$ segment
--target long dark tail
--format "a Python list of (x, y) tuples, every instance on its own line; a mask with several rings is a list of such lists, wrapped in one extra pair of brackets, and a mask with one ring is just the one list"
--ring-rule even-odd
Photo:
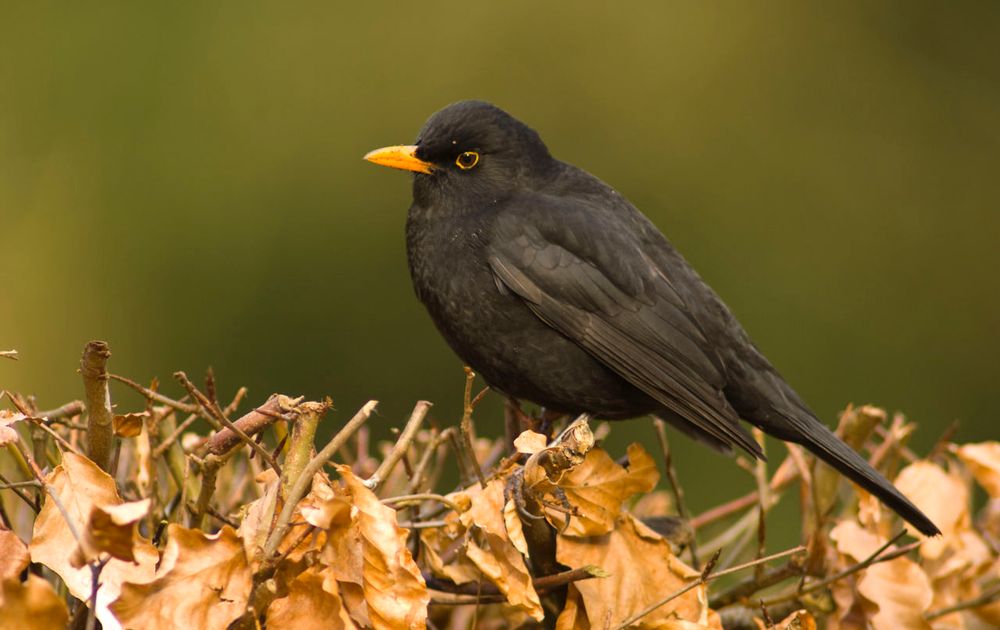
[[(800, 444), (826, 463), (878, 498), (881, 502), (894, 511), (923, 534), (930, 536), (937, 535), (941, 533), (936, 525), (860, 455), (837, 437), (821, 422), (805, 413), (798, 413), (776, 410), (791, 426), (783, 427), (778, 437)], [(769, 427), (763, 426), (764, 430), (770, 432)]]

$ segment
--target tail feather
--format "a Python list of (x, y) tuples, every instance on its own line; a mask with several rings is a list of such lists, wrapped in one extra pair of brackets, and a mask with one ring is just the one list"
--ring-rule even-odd
[(860, 455), (836, 436), (823, 424), (812, 417), (776, 410), (783, 418), (787, 419), (794, 429), (782, 438), (802, 445), (820, 459), (869, 492), (922, 533), (929, 536), (939, 535), (941, 532), (933, 522)]

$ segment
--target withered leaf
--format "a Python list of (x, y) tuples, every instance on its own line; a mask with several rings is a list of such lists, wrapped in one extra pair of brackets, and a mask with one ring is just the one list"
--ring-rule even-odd
[(816, 630), (817, 626), (815, 619), (807, 610), (801, 609), (793, 613), (769, 628), (761, 619), (755, 617), (755, 621), (761, 630)]
[[(84, 532), (88, 525), (93, 508), (112, 508), (125, 503), (118, 493), (113, 479), (87, 458), (65, 451), (62, 463), (47, 476), (46, 481), (54, 490), (78, 532)], [(47, 496), (42, 509), (35, 521), (32, 539), (29, 546), (32, 561), (46, 565), (61, 577), (72, 595), (84, 601), (89, 601), (92, 587), (92, 575), (88, 566), (74, 567), (71, 562), (72, 551), (77, 547), (77, 542), (63, 515), (51, 497)], [(148, 539), (135, 536), (132, 552), (135, 562), (112, 558), (101, 571), (101, 583), (97, 595), (97, 616), (106, 630), (120, 627), (106, 606), (118, 596), (122, 582), (141, 582), (152, 579), (159, 555)]]
[(342, 586), (340, 592), (353, 617), (378, 629), (425, 627), (429, 594), (423, 578), (406, 545), (407, 531), (398, 526), (395, 511), (382, 503), (374, 493), (354, 474), (349, 466), (337, 464), (336, 468), (344, 483), (343, 489), (352, 507), (350, 525), (341, 525), (334, 520), (328, 534), (328, 550), (336, 553), (324, 553), (323, 558), (331, 567)]
[(65, 603), (48, 582), (42, 578), (34, 575), (29, 575), (26, 584), (16, 579), (0, 579), (0, 630), (47, 630), (66, 627), (69, 620), (69, 614)]
[(991, 498), (1000, 498), (1000, 441), (990, 441), (981, 443), (967, 444), (957, 448), (955, 452), (972, 473), (978, 483), (984, 488)]
[(251, 572), (241, 542), (232, 528), (225, 526), (215, 535), (209, 535), (171, 523), (167, 531), (167, 544), (153, 580), (143, 584), (127, 583), (122, 585), (120, 597), (109, 607), (125, 627), (154, 630), (183, 627), (188, 628), (223, 629), (244, 613), (251, 587)]
[[(610, 573), (609, 577), (574, 582), (590, 625), (597, 628), (613, 627), (685, 585), (700, 574), (674, 556), (667, 541), (628, 514), (624, 512), (616, 522), (613, 530), (605, 535), (582, 538), (560, 534), (557, 541), (557, 561), (573, 569), (595, 564)], [(681, 621), (700, 627), (720, 628), (718, 616), (708, 608), (706, 587), (702, 584), (641, 618), (637, 627), (647, 628), (682, 627)], [(562, 627), (580, 627), (579, 622), (569, 625), (564, 622)]]
[(468, 492), (471, 499), (471, 507), (460, 515), (460, 519), (467, 529), (475, 525), (483, 532), (487, 549), (482, 548), (470, 539), (467, 544), (466, 554), (489, 579), (500, 589), (510, 604), (524, 611), (537, 620), (541, 620), (544, 614), (523, 557), (509, 537), (505, 517), (504, 481), (500, 478), (489, 481), (485, 489), (475, 489)]
[(18, 577), (28, 566), (30, 559), (27, 547), (13, 531), (0, 529), (0, 580)]
[(651, 490), (657, 483), (659, 475), (654, 461), (640, 444), (634, 443), (628, 447), (629, 467), (624, 468), (618, 464), (602, 449), (596, 448), (588, 452), (583, 462), (562, 475), (556, 484), (575, 513), (566, 524), (566, 515), (555, 509), (546, 509), (546, 515), (550, 523), (565, 535), (580, 536), (602, 535), (610, 531), (621, 511), (623, 502), (634, 494)]
[(293, 580), (289, 585), (289, 591), (287, 596), (273, 601), (267, 610), (267, 629), (272, 630), (353, 630), (356, 626), (347, 613), (337, 590), (336, 579), (326, 579), (319, 571), (318, 567), (311, 567)]
[(141, 434), (144, 420), (150, 415), (147, 411), (135, 412), (113, 416), (113, 429), (116, 436), (127, 438), (135, 437)]
[[(960, 531), (969, 527), (969, 489), (964, 481), (955, 473), (949, 473), (936, 464), (925, 460), (919, 460), (904, 468), (895, 479), (895, 486), (906, 496), (940, 528), (943, 535), (926, 539), (920, 548), (920, 553), (924, 558), (935, 559), (941, 556), (951, 543), (951, 539)], [(915, 536), (924, 537), (908, 526), (907, 527)]]
[(514, 440), (513, 444), (519, 453), (529, 454), (534, 454), (546, 448), (547, 444), (547, 440), (546, 436), (527, 429)]
[[(877, 606), (877, 611), (869, 620), (874, 630), (930, 630), (930, 625), (923, 617), (932, 600), (933, 594), (930, 580), (917, 564), (904, 556), (872, 565), (863, 571), (857, 579), (857, 592), (869, 602)], [(854, 562), (862, 561), (873, 553), (885, 542), (876, 534), (864, 529), (855, 522), (845, 520), (834, 527), (830, 534), (831, 539), (835, 541), (838, 551)]]
[(13, 425), (27, 418), (24, 414), (6, 409), (0, 409), (0, 448), (18, 441), (18, 435)]
[(77, 569), (107, 552), (111, 557), (135, 563), (134, 547), (139, 538), (137, 523), (148, 513), (151, 502), (149, 498), (139, 501), (105, 506), (93, 505), (87, 524), (81, 532), (82, 539), (70, 559), (70, 565)]

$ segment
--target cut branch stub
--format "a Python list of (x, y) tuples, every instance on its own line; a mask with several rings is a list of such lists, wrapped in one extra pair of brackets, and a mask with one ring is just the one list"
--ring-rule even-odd
[(113, 418), (106, 367), (111, 354), (107, 343), (102, 341), (91, 341), (86, 345), (81, 360), (81, 372), (85, 393), (85, 402), (88, 413), (87, 454), (102, 470), (111, 473), (111, 458), (113, 450)]

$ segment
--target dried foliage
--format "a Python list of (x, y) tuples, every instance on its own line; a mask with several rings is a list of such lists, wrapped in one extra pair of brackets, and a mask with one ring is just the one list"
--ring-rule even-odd
[[(611, 425), (591, 426), (587, 418), (533, 419), (514, 409), (508, 415), (508, 439), (491, 440), (475, 437), (471, 371), (466, 378), (464, 416), (455, 428), (428, 415), (429, 403), (419, 402), (393, 443), (370, 445), (368, 426), (376, 403), (371, 401), (349, 419), (331, 411), (331, 404), (275, 395), (239, 415), (244, 389), (222, 404), (212, 372), (200, 387), (178, 372), (176, 396), (103, 372), (110, 356), (106, 344), (91, 343), (84, 355), (84, 398), (99, 407), (94, 418), (78, 400), (44, 412), (32, 398), (6, 392), (0, 427), (0, 628), (294, 628), (524, 628), (807, 629), (966, 629), (1000, 626), (1000, 442), (954, 445), (949, 434), (923, 459), (905, 445), (915, 425), (874, 407), (848, 408), (837, 429), (942, 528), (942, 536), (930, 539), (908, 530), (876, 501), (794, 446), (772, 472), (745, 461), (751, 493), (690, 517), (664, 437), (656, 446), (634, 443), (623, 453), (609, 453), (601, 444)], [(796, 489), (801, 508), (802, 546), (769, 551), (763, 515)], [(147, 403), (141, 409), (116, 409), (117, 388), (136, 390)], [(669, 492), (661, 489), (657, 454), (664, 455)], [(326, 445), (313, 444), (317, 433), (335, 434)], [(972, 505), (984, 494), (987, 504), (976, 512)], [(457, 465), (461, 483), (447, 482)]]

